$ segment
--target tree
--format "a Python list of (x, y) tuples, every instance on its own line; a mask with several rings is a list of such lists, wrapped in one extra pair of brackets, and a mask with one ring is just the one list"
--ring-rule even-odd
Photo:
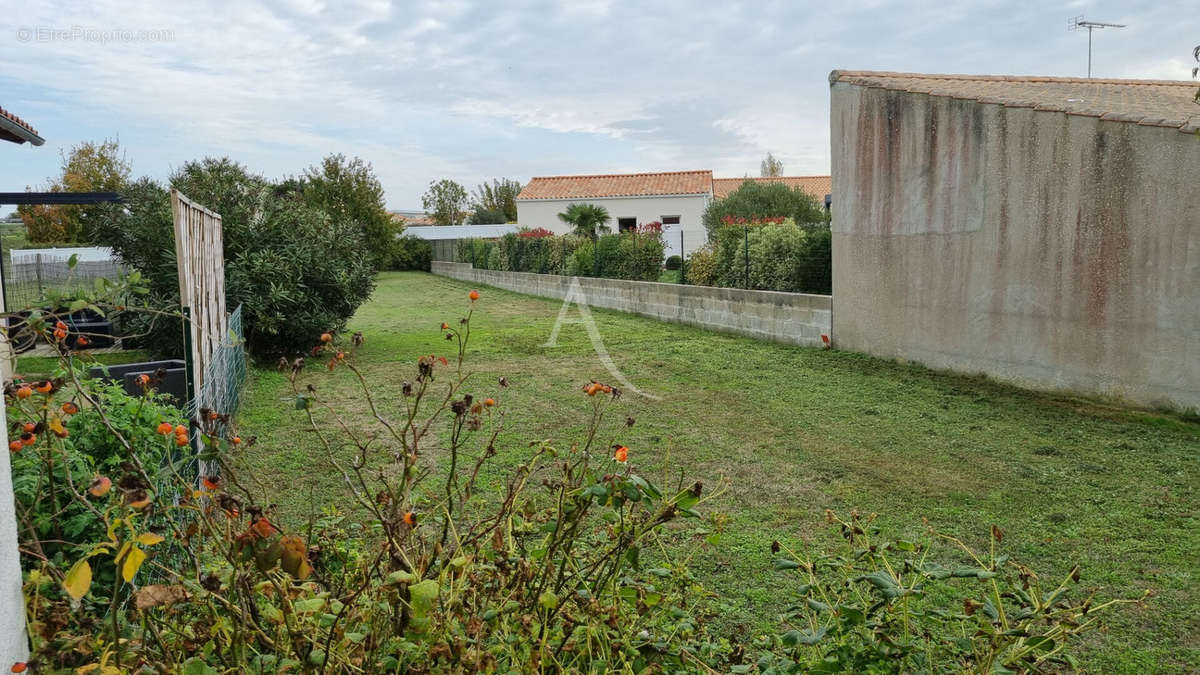
[(777, 177), (783, 175), (783, 166), (782, 162), (775, 158), (772, 153), (768, 152), (766, 156), (762, 161), (760, 165), (760, 173), (762, 177)]
[(486, 223), (517, 222), (517, 211), (515, 201), (523, 186), (519, 181), (503, 178), (493, 180), (492, 184), (484, 183), (479, 185), (473, 193), (473, 207), (476, 212), (499, 212), (503, 215), (501, 220), (490, 220)]
[(374, 173), (372, 165), (359, 158), (347, 159), (343, 154), (331, 154), (323, 159), (322, 164), (307, 169), (299, 182), (298, 188), (304, 202), (323, 211), (332, 218), (356, 224), (361, 230), (369, 248), (372, 264), (379, 269), (386, 267), (393, 240), (401, 228), (394, 222), (385, 205), (383, 187)]
[(760, 182), (747, 180), (738, 189), (721, 199), (714, 200), (706, 209), (702, 218), (711, 242), (716, 239), (714, 235), (726, 216), (746, 218), (793, 218), (796, 225), (826, 223), (826, 216), (823, 207), (812, 197), (799, 188), (793, 188), (778, 182)]
[(591, 238), (595, 237), (600, 233), (608, 233), (611, 229), (605, 224), (611, 219), (609, 214), (603, 206), (588, 204), (573, 203), (568, 206), (565, 212), (557, 214), (559, 219), (573, 226), (574, 233)]
[[(61, 175), (51, 179), (47, 189), (51, 192), (121, 192), (129, 183), (130, 167), (121, 153), (117, 140), (106, 140), (101, 143), (83, 142), (62, 155)], [(31, 242), (89, 242), (96, 222), (113, 217), (121, 209), (112, 203), (92, 205), (21, 205), (18, 210)]]
[(454, 225), (463, 224), (469, 204), (467, 191), (461, 184), (449, 179), (443, 179), (432, 183), (422, 198), (423, 209), (429, 212), (436, 225)]
[(503, 210), (486, 208), (477, 204), (468, 218), (468, 224), (498, 224), (507, 222), (507, 216)]
[[(242, 305), (247, 350), (259, 357), (293, 356), (307, 350), (321, 332), (341, 329), (360, 304), (368, 298), (374, 285), (368, 247), (358, 222), (331, 216), (307, 202), (294, 178), (275, 185), (228, 158), (207, 158), (186, 163), (170, 176), (171, 186), (222, 215), (227, 307)], [(172, 213), (167, 190), (151, 179), (142, 179), (129, 186), (125, 214), (98, 225), (96, 242), (111, 247), (125, 264), (140, 271), (149, 283), (153, 306), (179, 305)], [(178, 322), (141, 314), (131, 318), (127, 333), (145, 333), (144, 346), (156, 355), (177, 356), (183, 351)]]

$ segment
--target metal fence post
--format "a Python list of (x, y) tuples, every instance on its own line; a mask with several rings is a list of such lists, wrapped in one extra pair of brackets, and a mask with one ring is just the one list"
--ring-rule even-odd
[(748, 241), (748, 224), (744, 228), (744, 251), (745, 273), (745, 285), (748, 290), (750, 287), (750, 267)]
[(35, 254), (35, 278), (38, 289), (39, 297), (43, 294), (42, 273), (42, 254), (40, 253)]
[(686, 257), (684, 251), (684, 235), (682, 225), (680, 225), (680, 267), (679, 282), (677, 283), (684, 284), (686, 281)]

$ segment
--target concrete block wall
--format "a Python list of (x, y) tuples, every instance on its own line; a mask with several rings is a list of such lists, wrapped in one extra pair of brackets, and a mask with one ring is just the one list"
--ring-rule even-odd
[[(627, 312), (655, 319), (784, 343), (811, 346), (822, 345), (821, 334), (829, 334), (832, 320), (831, 296), (707, 287), (674, 284), (579, 277), (579, 284), (589, 306)], [(566, 298), (573, 277), (474, 269), (471, 264), (433, 261), (432, 272), (443, 276), (522, 293), (556, 299)]]

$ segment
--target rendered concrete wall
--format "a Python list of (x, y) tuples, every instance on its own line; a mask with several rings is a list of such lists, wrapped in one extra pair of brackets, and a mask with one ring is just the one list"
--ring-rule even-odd
[[(0, 440), (5, 450), (0, 455), (0, 670), (6, 670), (15, 663), (26, 661), (28, 656), (22, 588), (22, 580), (18, 550), (17, 529), (9, 453), (7, 449), (7, 425), (0, 425)], [(6, 419), (5, 402), (0, 396), (0, 420)]]
[(838, 347), (965, 372), (982, 373), (1023, 386), (1114, 395), (1141, 404), (1200, 409), (1200, 189), (1200, 139), (1176, 130), (837, 83), (831, 89), (832, 170), (840, 201), (833, 211), (833, 297), (837, 298), (833, 330)]
[[(578, 277), (579, 283), (589, 306), (624, 311), (660, 320), (786, 343), (810, 346), (822, 345), (821, 335), (829, 333), (831, 314), (829, 296), (693, 286), (686, 285)], [(433, 261), (431, 270), (435, 274), (537, 296), (561, 299), (566, 296), (573, 277), (473, 269), (472, 264)]]
[(607, 224), (616, 232), (619, 218), (632, 217), (639, 223), (659, 221), (665, 216), (680, 216), (680, 225), (664, 226), (664, 241), (667, 247), (667, 255), (679, 254), (679, 231), (681, 227), (684, 235), (684, 249), (687, 254), (705, 244), (708, 238), (702, 222), (703, 213), (711, 199), (706, 195), (682, 195), (678, 196), (665, 196), (618, 198), (596, 198), (565, 200), (529, 200), (517, 202), (518, 222), (521, 227), (535, 228), (542, 227), (562, 235), (570, 231), (570, 226), (558, 219), (557, 214), (564, 211), (571, 203), (590, 203), (605, 207), (613, 219)]

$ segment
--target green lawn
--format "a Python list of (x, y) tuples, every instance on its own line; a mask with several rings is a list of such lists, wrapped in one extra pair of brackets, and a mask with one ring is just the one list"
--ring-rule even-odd
[[(1084, 586), (1104, 597), (1136, 597), (1147, 587), (1155, 593), (1143, 606), (1129, 606), (1109, 616), (1109, 630), (1090, 637), (1083, 657), (1092, 671), (1159, 672), (1200, 669), (1200, 596), (1195, 587), (1200, 551), (1200, 530), (1196, 522), (1200, 425), (1193, 419), (1128, 409), (1096, 400), (1031, 393), (981, 379), (943, 374), (853, 354), (771, 344), (600, 310), (592, 310), (608, 350), (632, 383), (662, 400), (623, 396), (616, 412), (638, 420), (622, 438), (634, 462), (651, 471), (668, 462), (673, 471), (715, 486), (723, 476), (730, 486), (716, 506), (731, 518), (725, 539), (693, 560), (693, 572), (727, 599), (720, 622), (734, 641), (769, 629), (790, 597), (782, 576), (772, 570), (771, 540), (814, 546), (831, 540), (822, 518), (824, 508), (880, 513), (880, 523), (897, 534), (919, 535), (923, 520), (983, 547), (990, 524), (1002, 528), (1008, 553), (1042, 573), (1058, 576), (1080, 563)], [(469, 359), (478, 396), (497, 395), (511, 431), (501, 436), (499, 459), (515, 463), (530, 439), (574, 440), (584, 426), (581, 384), (592, 377), (611, 382), (580, 325), (564, 326), (556, 347), (544, 347), (561, 303), (484, 287), (476, 311)], [(417, 355), (448, 352), (437, 325), (464, 315), (468, 285), (424, 273), (383, 274), (373, 300), (361, 309), (350, 326), (368, 340), (358, 358), (378, 400), (394, 403)], [(294, 407), (285, 378), (272, 368), (255, 369), (241, 418), (242, 435), (259, 437), (243, 460), (270, 491), (283, 518), (297, 525), (326, 504), (346, 504), (340, 479), (324, 465), (315, 439)], [(354, 405), (354, 386), (348, 371), (318, 378), (321, 395)], [(497, 393), (495, 381), (504, 374), (513, 385)]]

